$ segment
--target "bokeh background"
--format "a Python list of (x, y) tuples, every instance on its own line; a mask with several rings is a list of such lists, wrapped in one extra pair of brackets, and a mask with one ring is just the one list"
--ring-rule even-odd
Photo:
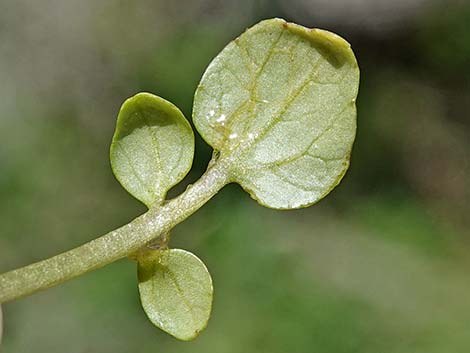
[[(261, 19), (278, 16), (308, 26), (336, 31), (351, 42), (362, 70), (358, 109), (358, 132), (349, 173), (329, 197), (309, 209), (279, 212), (260, 207), (235, 185), (226, 188), (195, 215), (174, 230), (172, 245), (193, 251), (203, 259), (213, 275), (215, 290), (213, 315), (206, 331), (192, 343), (180, 342), (154, 328), (146, 318), (138, 300), (135, 263), (126, 259), (47, 291), (4, 305), (5, 331), (1, 353), (61, 352), (140, 353), (150, 352), (283, 353), (469, 352), (470, 348), (470, 104), (470, 2), (453, 0), (267, 0), (249, 1), (195, 0), (189, 1), (123, 0), (0, 0), (0, 272), (31, 263), (79, 245), (121, 225), (145, 211), (142, 205), (128, 195), (113, 177), (107, 156), (118, 110), (124, 99), (140, 91), (150, 91), (175, 103), (190, 118), (194, 90), (207, 64), (230, 40)], [(199, 139), (194, 168), (185, 183), (194, 181), (202, 174), (212, 151)]]

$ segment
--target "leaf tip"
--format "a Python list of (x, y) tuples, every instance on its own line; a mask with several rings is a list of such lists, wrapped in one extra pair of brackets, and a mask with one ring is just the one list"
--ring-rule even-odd
[(284, 28), (283, 29), (288, 30), (305, 38), (318, 50), (324, 55), (326, 59), (336, 67), (339, 67), (348, 64), (354, 67), (358, 66), (357, 61), (351, 48), (350, 43), (340, 36), (332, 32), (326, 30), (315, 28), (308, 28), (298, 24), (285, 21), (284, 19), (279, 18), (275, 18), (271, 20)]

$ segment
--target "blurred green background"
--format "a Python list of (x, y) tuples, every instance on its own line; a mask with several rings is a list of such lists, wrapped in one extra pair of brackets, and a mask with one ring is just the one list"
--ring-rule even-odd
[[(149, 91), (172, 101), (190, 118), (193, 92), (207, 64), (230, 40), (261, 19), (278, 16), (311, 27), (321, 27), (338, 33), (351, 42), (362, 70), (358, 106), (358, 132), (350, 170), (341, 184), (325, 199), (309, 209), (279, 212), (260, 207), (235, 185), (228, 186), (206, 206), (174, 230), (172, 246), (191, 250), (203, 259), (213, 275), (215, 290), (213, 315), (206, 331), (192, 343), (179, 342), (151, 326), (138, 301), (135, 263), (126, 259), (47, 291), (4, 305), (5, 331), (1, 353), (59, 352), (82, 353), (130, 352), (283, 353), (469, 352), (470, 348), (470, 217), (470, 1), (382, 0), (334, 0), (246, 1), (197, 0), (191, 1), (123, 0), (0, 0), (0, 272), (31, 263), (79, 245), (125, 223), (145, 210), (114, 179), (109, 166), (108, 149), (119, 107), (126, 98), (140, 91)], [(195, 165), (186, 183), (196, 180), (203, 173), (211, 151), (199, 138)]]

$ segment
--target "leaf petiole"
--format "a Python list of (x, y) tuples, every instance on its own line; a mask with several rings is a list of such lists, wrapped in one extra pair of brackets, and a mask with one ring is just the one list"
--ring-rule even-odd
[(50, 258), (0, 275), (0, 303), (4, 303), (56, 285), (98, 268), (134, 253), (161, 234), (167, 232), (191, 215), (209, 200), (224, 186), (230, 182), (226, 166), (222, 159), (210, 164), (211, 166), (201, 177), (197, 182), (187, 188), (182, 194), (162, 205), (154, 208), (125, 225), (98, 238), (76, 248)]

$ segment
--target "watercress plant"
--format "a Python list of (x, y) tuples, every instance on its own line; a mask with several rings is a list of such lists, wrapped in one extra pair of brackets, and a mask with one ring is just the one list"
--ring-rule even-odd
[(0, 304), (52, 286), (127, 256), (137, 261), (139, 290), (143, 307), (152, 323), (179, 339), (192, 340), (206, 325), (210, 315), (213, 289), (210, 275), (204, 264), (194, 255), (184, 250), (168, 248), (171, 229), (196, 211), (228, 183), (239, 183), (259, 204), (276, 209), (294, 209), (312, 205), (329, 193), (340, 181), (347, 169), (356, 128), (356, 113), (355, 102), (358, 91), (359, 69), (350, 45), (342, 38), (328, 31), (307, 28), (279, 19), (269, 19), (256, 24), (226, 46), (207, 68), (195, 93), (193, 113), (193, 123), (203, 138), (215, 151), (204, 175), (175, 199), (167, 200), (166, 195), (169, 189), (181, 181), (191, 168), (194, 151), (194, 136), (190, 125), (178, 108), (166, 100), (148, 93), (140, 93), (125, 101), (119, 113), (110, 151), (111, 164), (115, 176), (125, 189), (148, 207), (148, 211), (128, 224), (77, 248), (40, 262), (0, 275)]

